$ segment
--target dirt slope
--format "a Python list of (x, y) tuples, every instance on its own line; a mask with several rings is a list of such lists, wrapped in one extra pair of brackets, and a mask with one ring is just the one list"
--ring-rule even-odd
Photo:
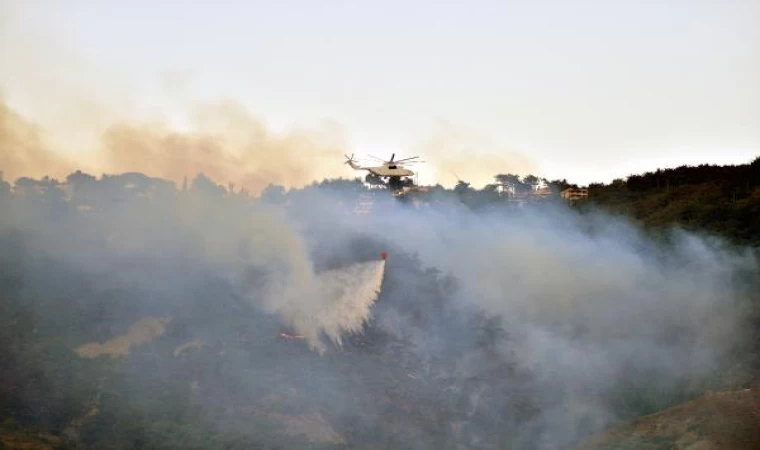
[(629, 449), (654, 450), (745, 450), (760, 449), (760, 390), (748, 390), (706, 394), (692, 401), (635, 420), (594, 435), (575, 446), (576, 450)]
[(106, 355), (112, 358), (121, 358), (130, 354), (130, 348), (148, 343), (165, 332), (165, 327), (169, 320), (165, 318), (146, 317), (137, 321), (131, 326), (126, 334), (115, 337), (103, 343), (94, 342), (83, 345), (76, 349), (75, 351), (79, 356), (89, 358), (96, 358), (102, 355)]
[(4, 429), (0, 424), (0, 449), (29, 450), (51, 450), (59, 448), (61, 444), (61, 440), (56, 436), (46, 433), (35, 433), (14, 429)]

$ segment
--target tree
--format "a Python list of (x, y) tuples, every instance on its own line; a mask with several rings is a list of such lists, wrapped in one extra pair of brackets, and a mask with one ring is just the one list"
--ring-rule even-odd
[(547, 184), (551, 187), (552, 191), (558, 194), (566, 189), (573, 187), (577, 188), (577, 185), (571, 184), (565, 179), (555, 179), (557, 180), (548, 181)]
[(269, 184), (262, 192), (260, 195), (260, 200), (266, 203), (271, 203), (278, 204), (283, 202), (286, 192), (284, 187), (279, 185)]
[(454, 192), (458, 195), (463, 195), (468, 193), (472, 190), (469, 183), (462, 180), (459, 180), (456, 185), (454, 189)]
[(487, 193), (496, 193), (499, 186), (498, 184), (492, 184), (494, 183), (490, 184), (487, 184), (487, 185), (483, 187), (482, 192)]
[(494, 177), (499, 183), (511, 186), (516, 186), (522, 183), (520, 179), (519, 175), (511, 174), (498, 174)]
[[(513, 174), (499, 174), (494, 177), (498, 182), (511, 188), (515, 194), (523, 194), (531, 189), (530, 185), (522, 180), (519, 175)], [(531, 177), (535, 178), (537, 183), (538, 178), (531, 175)]]
[(489, 317), (483, 314), (480, 314), (475, 316), (478, 322), (477, 335), (477, 345), (487, 350), (492, 351), (497, 347), (500, 342), (506, 340), (507, 334), (502, 324), (502, 318), (499, 316), (493, 316)]
[(191, 191), (202, 193), (214, 197), (223, 197), (226, 193), (226, 189), (222, 186), (217, 184), (203, 173), (199, 173), (193, 180), (191, 186)]
[(532, 175), (526, 175), (522, 180), (524, 184), (530, 185), (531, 186), (535, 186), (539, 184), (541, 180), (536, 176)]
[(371, 173), (368, 173), (365, 178), (365, 182), (370, 185), (373, 186), (384, 186), (385, 184), (381, 177)]
[(82, 172), (81, 170), (77, 170), (77, 171), (67, 176), (66, 181), (71, 186), (75, 189), (83, 186), (88, 185), (97, 181), (96, 177)]
[(3, 171), (0, 171), (0, 196), (5, 196), (10, 195), (11, 191), (11, 185), (3, 179)]

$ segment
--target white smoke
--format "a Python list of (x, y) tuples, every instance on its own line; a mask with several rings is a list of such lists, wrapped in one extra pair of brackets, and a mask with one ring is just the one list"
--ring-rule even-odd
[(354, 264), (344, 268), (327, 271), (321, 274), (318, 278), (320, 290), (324, 303), (323, 307), (316, 316), (316, 325), (337, 345), (342, 345), (341, 334), (359, 332), (366, 321), (370, 318), (372, 306), (376, 300), (380, 291), (384, 275), (385, 261), (381, 260)]
[[(54, 222), (38, 201), (19, 200), (2, 221), (27, 232), (26, 251), (49, 255), (98, 279), (97, 291), (135, 292), (129, 304), (146, 299), (129, 314), (187, 306), (187, 314), (205, 314), (228, 295), (269, 313), (306, 339), (313, 350), (323, 354), (331, 344), (340, 347), (347, 333), (357, 333), (374, 314), (378, 329), (404, 341), (399, 362), (413, 361), (414, 375), (443, 390), (420, 392), (424, 404), (445, 393), (452, 402), (468, 401), (457, 418), (486, 430), (470, 432), (486, 436), (504, 424), (520, 426), (516, 439), (538, 443), (538, 448), (561, 448), (588, 431), (637, 412), (668, 406), (708, 382), (726, 367), (742, 372), (732, 353), (741, 336), (744, 288), (736, 279), (744, 272), (757, 273), (756, 260), (705, 239), (683, 233), (664, 246), (625, 221), (553, 207), (501, 213), (475, 213), (447, 203), (414, 210), (393, 202), (362, 217), (351, 214), (352, 197), (338, 193), (293, 192), (281, 205), (245, 201), (199, 184), (169, 201), (159, 199), (112, 205), (107, 190), (95, 186), (96, 213), (63, 215)], [(367, 261), (378, 246), (396, 253), (381, 307), (373, 308), (384, 280), (385, 261)], [(492, 345), (480, 345), (481, 323), (470, 314), (481, 309), (504, 328), (504, 337), (494, 328)], [(27, 274), (29, 286), (62, 283), (43, 265)], [(511, 416), (522, 411), (514, 392), (535, 404), (536, 415), (531, 419)], [(225, 321), (205, 326), (209, 335), (225, 336), (230, 316), (221, 314)], [(273, 364), (271, 360), (249, 360), (236, 365), (240, 372)], [(357, 390), (343, 397), (351, 416), (366, 412), (350, 398)], [(347, 386), (316, 377), (338, 395)], [(250, 380), (254, 392), (272, 386), (262, 381)], [(368, 378), (368, 386), (385, 387), (382, 378)], [(321, 262), (339, 268), (321, 272)], [(342, 368), (325, 365), (323, 375)], [(437, 270), (454, 281), (438, 279)]]
[(342, 335), (359, 332), (371, 315), (371, 308), (379, 294), (384, 274), (385, 260), (352, 264), (346, 267), (327, 271), (316, 276), (284, 278), (284, 282), (271, 286), (265, 302), (265, 307), (268, 311), (278, 314), (286, 324), (299, 334), (306, 338), (311, 348), (321, 354), (326, 351), (326, 346), (321, 337), (324, 333), (332, 343), (338, 346), (342, 346)]
[(335, 345), (342, 346), (342, 334), (359, 332), (370, 317), (370, 310), (378, 296), (384, 275), (385, 260), (358, 263), (316, 274), (305, 240), (297, 228), (285, 218), (282, 210), (275, 208), (264, 208), (248, 221), (241, 222), (242, 227), (226, 224), (215, 233), (206, 234), (207, 251), (216, 255), (219, 261), (228, 262), (230, 254), (237, 254), (236, 262), (231, 268), (234, 277), (241, 280), (250, 275), (249, 270), (257, 271), (263, 284), (256, 285), (250, 292), (252, 302), (266, 311), (279, 316), (284, 323), (307, 340), (311, 348), (322, 354), (327, 348), (322, 338), (323, 334)]

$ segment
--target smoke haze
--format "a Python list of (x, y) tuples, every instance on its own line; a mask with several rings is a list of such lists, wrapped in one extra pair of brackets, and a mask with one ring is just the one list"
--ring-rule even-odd
[(62, 158), (50, 151), (44, 143), (39, 129), (27, 121), (7, 106), (0, 96), (0, 168), (4, 173), (6, 179), (13, 180), (20, 176), (42, 177), (46, 175), (53, 176), (65, 175), (71, 167), (66, 165)]
[[(164, 121), (124, 120), (109, 124), (101, 122), (102, 131), (96, 141), (76, 141), (89, 146), (77, 151), (58, 151), (57, 145), (49, 145), (60, 135), (56, 132), (34, 124), (4, 103), (0, 107), (0, 161), (6, 179), (12, 181), (20, 177), (64, 177), (76, 168), (93, 173), (140, 172), (179, 183), (202, 172), (224, 186), (231, 185), (257, 196), (270, 183), (287, 187), (302, 187), (326, 177), (363, 177), (366, 172), (353, 172), (343, 164), (343, 155), (352, 153), (339, 127), (331, 122), (314, 129), (296, 129), (275, 133), (242, 106), (229, 100), (196, 106), (182, 131)], [(496, 148), (489, 142), (472, 133), (448, 125), (434, 131), (433, 137), (418, 149), (430, 160), (413, 168), (427, 182), (453, 186), (459, 178), (481, 187), (491, 182), (495, 173), (529, 174), (536, 169), (536, 165), (520, 153)], [(81, 135), (96, 132), (98, 128), (87, 130), (76, 124)], [(377, 161), (368, 161), (365, 165), (376, 165)], [(390, 153), (375, 156), (390, 158)]]
[[(105, 347), (85, 344), (131, 335), (130, 326), (147, 317), (167, 317), (166, 332), (150, 334), (160, 359), (145, 362), (138, 346), (128, 350), (123, 368), (127, 391), (138, 397), (148, 379), (138, 369), (141, 363), (172, 367), (172, 352), (187, 342), (207, 342), (189, 355), (193, 397), (212, 426), (230, 436), (246, 436), (244, 426), (233, 426), (253, 407), (255, 417), (291, 417), (283, 421), (314, 425), (314, 420), (292, 415), (313, 411), (352, 446), (367, 447), (374, 428), (397, 447), (441, 449), (442, 442), (458, 442), (471, 448), (564, 448), (588, 432), (633, 415), (656, 410), (715, 384), (715, 374), (745, 371), (734, 350), (743, 345), (745, 305), (750, 286), (745, 277), (759, 268), (753, 256), (712, 239), (679, 232), (664, 243), (654, 241), (630, 223), (598, 213), (580, 214), (560, 205), (501, 212), (472, 212), (452, 199), (416, 208), (375, 196), (373, 213), (358, 216), (352, 212), (361, 191), (350, 182), (283, 191), (254, 200), (238, 192), (230, 193), (207, 177), (192, 178), (186, 191), (162, 180), (131, 174), (95, 179), (79, 173), (61, 187), (44, 181), (3, 195), (2, 237), (7, 247), (18, 241), (24, 249), (4, 252), (5, 263), (22, 279), (18, 294), (38, 310), (38, 328), (60, 333), (72, 359), (78, 347), (100, 352)], [(282, 327), (305, 337), (307, 342), (271, 343)], [(284, 398), (261, 404), (262, 391)], [(393, 413), (410, 397), (416, 406)], [(376, 258), (384, 250), (391, 253), (387, 265)], [(400, 424), (390, 419), (400, 413), (406, 418)]]
[[(335, 21), (335, 29), (303, 12), (303, 5), (277, 4), (270, 17), (255, 1), (241, 15), (212, 16), (225, 8), (165, 4), (144, 12), (85, 2), (72, 6), (0, 0), (0, 355), (0, 426), (8, 418), (29, 429), (54, 433), (76, 448), (242, 448), (565, 449), (593, 431), (671, 406), (711, 389), (745, 387), (752, 374), (747, 360), (749, 299), (759, 291), (757, 254), (711, 237), (676, 230), (659, 240), (626, 219), (555, 204), (475, 211), (437, 190), (419, 208), (365, 190), (360, 184), (333, 178), (365, 176), (343, 165), (343, 154), (362, 153), (349, 125), (331, 120), (311, 126), (280, 127), (295, 117), (341, 117), (382, 142), (418, 142), (374, 156), (423, 156), (421, 184), (454, 186), (458, 179), (483, 187), (497, 174), (540, 174), (539, 156), (605, 176), (667, 153), (667, 164), (722, 154), (741, 160), (757, 146), (757, 83), (755, 6), (709, 1), (685, 15), (672, 5), (581, 8), (564, 5), (551, 18), (530, 1), (510, 12), (470, 8), (486, 17), (470, 22), (472, 37), (462, 38), (460, 11), (435, 4), (397, 15), (390, 5), (349, 20), (323, 6), (314, 13)], [(545, 151), (542, 156), (493, 142), (489, 135)], [(418, 26), (433, 11), (448, 10), (432, 28)], [(453, 117), (440, 123), (422, 140), (430, 117)], [(371, 213), (355, 214), (355, 206), (370, 197)], [(490, 20), (501, 16), (516, 21), (511, 28)], [(458, 119), (481, 124), (484, 130), (467, 129)], [(615, 31), (617, 47), (599, 36)], [(184, 29), (166, 27), (181, 14)], [(640, 29), (652, 30), (641, 48)]]
[(476, 131), (447, 122), (439, 122), (437, 127), (433, 131), (432, 136), (420, 146), (423, 153), (428, 155), (432, 169), (434, 181), (425, 181), (430, 184), (440, 183), (445, 186), (453, 186), (460, 180), (466, 181), (479, 188), (493, 182), (494, 174), (514, 174), (525, 175), (539, 172), (537, 162), (524, 153), (498, 145)]
[(104, 164), (111, 172), (140, 171), (177, 181), (198, 173), (204, 173), (220, 182), (231, 183), (256, 194), (271, 183), (291, 187), (301, 187), (324, 176), (337, 176), (345, 173), (338, 159), (346, 149), (339, 133), (333, 130), (317, 131), (294, 131), (284, 134), (273, 133), (252, 117), (239, 105), (226, 103), (202, 108), (195, 131), (184, 133), (158, 126), (115, 125), (106, 131), (102, 140)]

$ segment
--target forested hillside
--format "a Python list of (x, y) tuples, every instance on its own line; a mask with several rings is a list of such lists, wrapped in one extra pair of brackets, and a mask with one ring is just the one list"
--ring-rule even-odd
[[(760, 368), (758, 330), (758, 260), (745, 244), (759, 244), (760, 158), (748, 165), (664, 170), (590, 188), (589, 200), (568, 205), (556, 197), (517, 207), (493, 186), (475, 190), (463, 181), (453, 189), (437, 187), (409, 202), (367, 189), (357, 180), (326, 180), (298, 190), (272, 186), (257, 198), (199, 175), (182, 185), (136, 173), (96, 176), (76, 171), (65, 180), (24, 178), (0, 183), (0, 441), (0, 448), (254, 448), (563, 449), (604, 428), (693, 399), (708, 391), (754, 388)], [(306, 311), (316, 321), (344, 321), (352, 307), (321, 312), (311, 280), (324, 271), (378, 258), (381, 251), (390, 253), (381, 290), (361, 333), (349, 334), (319, 355), (289, 328), (292, 311)], [(501, 174), (495, 180), (518, 183), (526, 191), (538, 178)], [(357, 215), (355, 205), (367, 194), (374, 200), (371, 212)], [(698, 236), (702, 231), (729, 239), (727, 244)], [(669, 233), (673, 224), (699, 233)], [(558, 192), (564, 182), (549, 183)]]
[(703, 165), (692, 167), (684, 166), (672, 169), (664, 169), (629, 177), (625, 180), (616, 180), (609, 184), (593, 184), (589, 186), (589, 202), (610, 212), (626, 214), (646, 226), (661, 228), (677, 225), (696, 232), (707, 232), (726, 237), (737, 243), (756, 246), (760, 245), (760, 156), (749, 164), (725, 166)]

